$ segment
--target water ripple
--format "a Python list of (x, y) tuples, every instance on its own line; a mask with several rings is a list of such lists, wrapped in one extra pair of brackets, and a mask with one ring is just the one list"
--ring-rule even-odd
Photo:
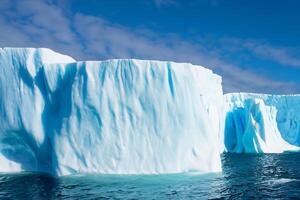
[(87, 175), (83, 175), (60, 177), (53, 177), (43, 174), (24, 173), (12, 174), (0, 174), (0, 199), (144, 199), (236, 199), (287, 199), (300, 197), (300, 153), (288, 153), (286, 154), (251, 154), (247, 155), (235, 154), (225, 154), (222, 156), (223, 168), (223, 173), (200, 175), (181, 174), (173, 175), (137, 176)]

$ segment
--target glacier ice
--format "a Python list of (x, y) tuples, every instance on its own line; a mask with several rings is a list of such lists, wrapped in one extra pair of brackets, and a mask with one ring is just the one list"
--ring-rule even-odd
[(79, 173), (132, 174), (176, 173), (193, 171), (204, 172), (221, 171), (221, 160), (220, 156), (222, 152), (247, 153), (278, 153), (299, 150), (300, 142), (300, 95), (271, 95), (244, 93), (223, 94), (220, 77), (204, 67), (183, 63), (129, 59), (117, 59), (101, 61), (76, 61), (72, 58), (47, 49), (21, 48), (0, 48), (0, 172), (35, 171), (50, 173), (54, 175), (65, 175)]
[(281, 153), (285, 151), (294, 151), (299, 149), (300, 135), (300, 95), (273, 95), (242, 93), (238, 93), (234, 94), (228, 94), (224, 95), (225, 100), (224, 106), (224, 110), (226, 114), (225, 120), (224, 139), (225, 150), (230, 152), (241, 153)]
[(19, 48), (5, 48), (0, 51), (0, 172), (22, 171), (39, 171), (59, 175), (78, 173), (142, 174), (173, 173), (192, 171), (209, 172), (221, 170), (219, 146), (219, 139), (223, 125), (223, 117), (222, 113), (223, 99), (221, 77), (206, 68), (189, 64), (157, 61), (146, 61), (131, 59), (77, 62), (71, 57), (62, 55), (47, 49)]

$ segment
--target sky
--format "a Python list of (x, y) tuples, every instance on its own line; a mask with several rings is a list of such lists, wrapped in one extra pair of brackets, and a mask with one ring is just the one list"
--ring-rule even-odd
[(300, 93), (300, 1), (296, 0), (281, 1), (277, 0), (181, 0), (57, 0), (0, 0), (0, 47), (46, 47), (71, 56), (77, 60), (101, 60), (113, 58), (131, 58), (187, 62), (203, 66), (211, 69), (222, 77), (224, 92), (247, 92), (277, 94), (289, 94)]

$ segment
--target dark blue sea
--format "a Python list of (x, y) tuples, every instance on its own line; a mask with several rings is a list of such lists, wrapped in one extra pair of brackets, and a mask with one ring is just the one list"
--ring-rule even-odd
[(61, 177), (52, 177), (48, 175), (31, 173), (5, 174), (0, 174), (0, 199), (81, 199), (79, 200), (91, 199), (197, 199), (300, 199), (300, 153), (286, 153), (282, 154), (222, 154), (223, 172), (203, 175), (189, 174), (133, 176), (89, 175), (81, 175)]

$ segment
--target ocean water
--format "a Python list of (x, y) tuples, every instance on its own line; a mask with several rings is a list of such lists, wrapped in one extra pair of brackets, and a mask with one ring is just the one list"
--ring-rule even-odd
[(300, 198), (300, 153), (285, 153), (283, 154), (222, 154), (223, 172), (203, 175), (195, 174), (150, 175), (136, 176), (96, 175), (82, 175), (59, 177), (53, 177), (43, 174), (30, 173), (8, 174), (0, 174), (0, 199), (103, 199), (209, 199), (281, 199)]

